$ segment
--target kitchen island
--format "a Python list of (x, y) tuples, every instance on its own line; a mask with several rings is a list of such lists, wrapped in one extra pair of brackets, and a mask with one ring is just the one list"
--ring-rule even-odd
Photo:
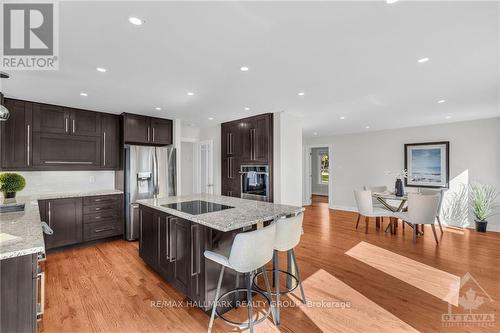
[[(229, 249), (236, 234), (261, 226), (265, 223), (284, 216), (295, 215), (303, 211), (302, 207), (283, 205), (209, 194), (153, 199), (139, 200), (140, 210), (140, 234), (139, 253), (142, 259), (175, 288), (186, 296), (197, 306), (205, 311), (209, 310), (214, 299), (218, 275), (220, 271), (219, 265), (206, 259), (203, 254), (204, 250), (223, 251)], [(238, 286), (243, 286), (243, 276), (230, 271), (224, 277), (221, 292), (223, 293)]]

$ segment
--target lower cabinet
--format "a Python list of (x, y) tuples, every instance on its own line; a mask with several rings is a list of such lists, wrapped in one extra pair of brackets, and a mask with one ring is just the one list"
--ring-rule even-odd
[(170, 215), (148, 207), (140, 205), (140, 230), (139, 253), (141, 258), (158, 272), (162, 277), (179, 291), (195, 302), (202, 302), (205, 298), (202, 274), (204, 267), (204, 234), (206, 227), (181, 218)]
[(77, 198), (69, 198), (44, 200), (39, 203), (42, 221), (45, 221), (54, 232), (52, 235), (45, 235), (45, 243), (46, 249), (54, 248), (79, 243), (83, 241), (83, 235), (82, 231), (83, 217), (82, 211), (83, 201), (81, 197)]
[[(37, 332), (37, 327), (36, 323), (38, 312), (42, 310), (42, 302), (38, 307), (38, 294), (43, 292), (38, 289), (39, 281), (41, 275), (38, 271), (37, 254), (30, 254), (23, 256), (5, 259), (0, 261), (0, 292), (1, 296), (0, 315), (0, 332)], [(42, 284), (41, 288), (44, 288)]]
[(41, 220), (47, 223), (53, 231), (52, 235), (45, 234), (45, 245), (46, 249), (50, 249), (70, 245), (77, 244), (85, 241), (89, 241), (116, 236), (123, 234), (123, 195), (120, 194), (116, 195), (108, 195), (57, 199), (39, 200), (39, 209)]

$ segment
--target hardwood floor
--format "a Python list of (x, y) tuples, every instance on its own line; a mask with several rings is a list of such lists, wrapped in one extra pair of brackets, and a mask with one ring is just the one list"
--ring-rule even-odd
[[(443, 332), (498, 332), (500, 322), (469, 323), (470, 327), (456, 321), (452, 327), (445, 326), (450, 322), (442, 322), (442, 316), (450, 311), (448, 304), (425, 287), (426, 280), (421, 278), (418, 286), (405, 281), (405, 273), (412, 274), (419, 263), (442, 275), (446, 274), (462, 277), (470, 273), (473, 279), (462, 279), (463, 285), (460, 292), (459, 307), (450, 306), (452, 313), (498, 315), (500, 307), (500, 233), (481, 234), (468, 230), (464, 231), (446, 228), (437, 246), (430, 228), (425, 229), (425, 235), (414, 245), (410, 229), (404, 233), (400, 227), (395, 236), (376, 229), (374, 223), (370, 223), (369, 233), (355, 229), (357, 214), (329, 209), (326, 202), (313, 200), (313, 204), (306, 207), (303, 238), (295, 251), (304, 283), (306, 296), (312, 304), (304, 305), (299, 304), (297, 291), (282, 298), (293, 306), (281, 308), (281, 326), (275, 327), (270, 320), (255, 327), (256, 332)], [(144, 264), (138, 256), (138, 244), (120, 240), (90, 246), (75, 248), (49, 254), (46, 263), (46, 306), (44, 319), (40, 325), (40, 332), (206, 332), (209, 317), (197, 308), (186, 306), (186, 300)], [(381, 249), (371, 258), (364, 255), (363, 260), (346, 254), (362, 242)], [(213, 332), (236, 332), (233, 328), (216, 319)], [(153, 307), (151, 301), (171, 302), (170, 306)], [(389, 269), (383, 262), (385, 250), (393, 269)], [(330, 305), (347, 302), (352, 306), (343, 308)], [(234, 316), (245, 318), (246, 312), (236, 310)], [(279, 263), (287, 264), (284, 255)], [(466, 294), (470, 289), (477, 294)]]

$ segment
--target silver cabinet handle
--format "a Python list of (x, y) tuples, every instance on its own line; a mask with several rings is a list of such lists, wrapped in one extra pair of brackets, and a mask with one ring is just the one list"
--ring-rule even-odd
[(48, 205), (48, 222), (50, 228), (51, 226), (51, 203), (49, 200)]
[(147, 130), (147, 140), (149, 143), (150, 139), (150, 127), (148, 127)]
[(106, 227), (108, 228), (96, 229), (95, 228), (94, 233), (98, 233), (107, 231), (114, 230), (114, 227)]
[(68, 118), (65, 118), (65, 132), (68, 133)]
[(44, 161), (45, 164), (92, 164), (95, 162), (85, 161), (79, 162), (65, 161)]
[(165, 254), (167, 261), (170, 261), (170, 236), (170, 229), (169, 225), (170, 219), (167, 217), (165, 220), (165, 228), (166, 228), (165, 232), (165, 236), (166, 252)]
[(30, 166), (30, 126), (28, 123), (27, 128), (27, 166)]
[(103, 166), (106, 166), (106, 132), (103, 132)]
[(155, 129), (156, 128), (152, 127), (152, 141), (155, 142)]
[[(198, 250), (199, 242), (198, 237), (195, 237), (195, 235), (198, 235), (198, 226), (197, 224), (193, 224), (192, 226), (191, 224), (191, 276), (195, 276), (199, 274), (201, 269), (201, 266), (199, 258), (199, 248)], [(196, 257), (196, 263), (195, 265), (194, 261)], [(196, 266), (196, 270), (195, 271), (194, 266)]]
[[(174, 262), (176, 260), (174, 254), (174, 244), (175, 246), (175, 251), (176, 249), (176, 235), (175, 231), (176, 230), (172, 231), (172, 228), (175, 227), (175, 219), (169, 219), (169, 237), (170, 239), (169, 244), (169, 248), (170, 262)], [(174, 243), (175, 240), (175, 245)]]
[(37, 282), (40, 287), (40, 294), (36, 313), (37, 319), (38, 321), (42, 317), (44, 313), (45, 295), (45, 272), (42, 271), (37, 273)]
[(75, 121), (73, 118), (72, 123), (72, 133), (75, 133)]

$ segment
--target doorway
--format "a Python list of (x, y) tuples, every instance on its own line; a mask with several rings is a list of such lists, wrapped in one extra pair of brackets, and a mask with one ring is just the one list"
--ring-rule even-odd
[(206, 141), (200, 141), (198, 147), (199, 145), (199, 193), (206, 194), (214, 194), (213, 171), (213, 140), (208, 140)]
[(310, 145), (306, 147), (306, 167), (305, 197), (304, 204), (309, 205), (317, 203), (332, 207), (332, 168), (332, 154), (333, 146), (328, 144), (322, 145)]

